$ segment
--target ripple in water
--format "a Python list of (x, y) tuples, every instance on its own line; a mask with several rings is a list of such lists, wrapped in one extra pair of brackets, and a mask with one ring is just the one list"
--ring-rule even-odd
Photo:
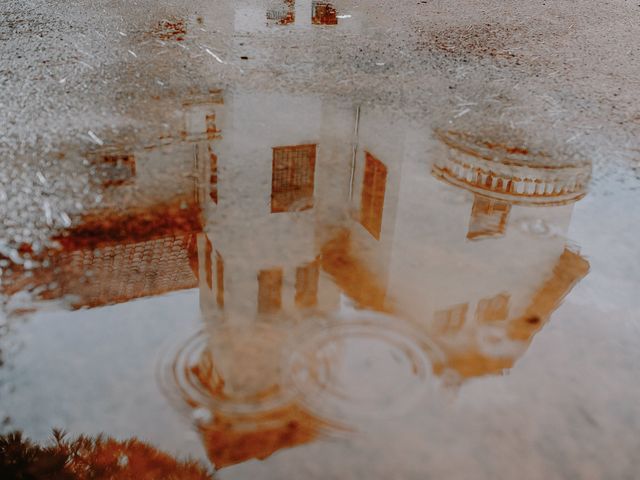
[(281, 351), (288, 334), (281, 329), (264, 325), (248, 327), (236, 327), (224, 326), (203, 330), (194, 335), (162, 362), (159, 369), (159, 382), (166, 395), (181, 407), (188, 406), (192, 412), (201, 412), (194, 417), (197, 424), (204, 417), (201, 410), (206, 409), (217, 412), (240, 413), (252, 413), (274, 409), (288, 402), (291, 396), (280, 387), (281, 371)]
[(436, 350), (418, 332), (394, 319), (365, 319), (332, 325), (316, 332), (299, 341), (288, 359), (285, 369), (287, 384), (293, 388), (306, 408), (322, 418), (340, 422), (350, 426), (364, 426), (370, 419), (398, 416), (404, 414), (424, 398), (430, 387), (432, 379), (431, 363), (427, 352)]

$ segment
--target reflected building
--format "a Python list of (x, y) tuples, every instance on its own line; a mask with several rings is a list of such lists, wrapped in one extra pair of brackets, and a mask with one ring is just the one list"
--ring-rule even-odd
[(438, 137), (448, 148), (447, 154), (440, 157), (433, 168), (434, 175), (452, 185), (465, 189), (474, 194), (474, 201), (467, 236), (469, 240), (504, 235), (511, 205), (554, 206), (572, 203), (580, 199), (585, 195), (591, 169), (588, 164), (581, 162), (572, 163), (566, 162), (558, 163), (545, 152), (532, 152), (527, 149), (474, 138), (470, 135), (457, 132), (438, 132)]
[[(258, 2), (251, 0), (223, 0), (207, 6), (200, 14), (198, 22), (208, 25), (215, 25), (216, 30), (235, 36), (241, 41), (243, 36), (249, 33), (256, 34), (265, 33), (284, 28), (299, 30), (314, 28), (315, 29), (329, 27), (338, 31), (349, 32), (359, 28), (360, 22), (358, 18), (352, 19), (352, 15), (348, 14), (349, 21), (341, 21), (341, 17), (333, 3), (319, 0), (273, 0), (266, 2)], [(219, 18), (225, 18), (222, 23)]]
[[(564, 297), (589, 270), (588, 262), (564, 243), (574, 203), (585, 195), (590, 172), (590, 164), (571, 164), (563, 160), (558, 161), (543, 153), (534, 154), (519, 148), (474, 139), (467, 135), (448, 132), (439, 134), (431, 173), (440, 183), (431, 178), (422, 158), (411, 150), (404, 156), (403, 176), (388, 175), (386, 188), (397, 182), (398, 197), (392, 214), (383, 208), (370, 209), (372, 189), (383, 199), (385, 189), (375, 185), (376, 175), (368, 173), (378, 163), (369, 156), (362, 159), (362, 195), (354, 197), (356, 210), (381, 212), (382, 220), (360, 222), (370, 234), (358, 237), (368, 248), (358, 247), (359, 252), (371, 250), (375, 258), (387, 258), (387, 307), (411, 321), (434, 340), (445, 353), (445, 361), (433, 363), (436, 373), (450, 372), (463, 378), (499, 372), (510, 368)], [(381, 244), (385, 228), (394, 233), (391, 248)]]
[(34, 256), (36, 267), (29, 271), (16, 264), (3, 278), (3, 294), (10, 296), (20, 291), (35, 290), (39, 300), (66, 300), (73, 309), (107, 305), (197, 287), (197, 234), (204, 227), (201, 205), (205, 189), (200, 186), (201, 170), (207, 169), (211, 176), (206, 192), (215, 197), (215, 157), (210, 152), (210, 144), (218, 135), (214, 106), (222, 102), (220, 92), (214, 90), (200, 95), (193, 95), (185, 100), (179, 121), (171, 129), (139, 143), (107, 143), (84, 154), (91, 164), (94, 187), (100, 192), (100, 204), (86, 213), (75, 224), (51, 238), (60, 245)]
[[(322, 230), (342, 214), (348, 196), (353, 123), (353, 110), (334, 108), (314, 98), (279, 95), (233, 94), (225, 97), (223, 134), (213, 147), (217, 160), (217, 201), (208, 201), (205, 206), (207, 219), (206, 232), (200, 239), (201, 279), (201, 304), (206, 317), (218, 312), (222, 305), (230, 323), (252, 322), (257, 314), (277, 315), (281, 318), (299, 318), (301, 309), (331, 310), (337, 306), (339, 291), (320, 275), (320, 239)], [(333, 146), (343, 145), (342, 150)]]
[[(535, 169), (524, 165), (499, 180), (477, 173), (481, 186), (454, 180), (447, 169), (448, 155), (458, 155), (449, 138), (429, 139), (420, 128), (381, 109), (334, 104), (315, 97), (252, 93), (227, 95), (219, 114), (222, 133), (211, 147), (216, 156), (217, 199), (205, 205), (206, 226), (198, 238), (198, 273), (204, 332), (176, 360), (173, 369), (183, 399), (193, 412), (210, 412), (197, 423), (211, 459), (219, 467), (269, 455), (277, 450), (311, 442), (329, 430), (349, 430), (348, 425), (305, 402), (304, 391), (287, 389), (283, 359), (295, 352), (304, 357), (302, 367), (327, 382), (312, 387), (322, 394), (338, 387), (331, 384), (357, 355), (368, 355), (336, 326), (344, 322), (346, 335), (370, 335), (345, 314), (345, 298), (359, 311), (385, 316), (385, 322), (374, 322), (376, 341), (400, 346), (399, 337), (423, 348), (432, 373), (446, 384), (472, 377), (500, 373), (511, 368), (569, 291), (589, 270), (585, 259), (564, 244), (574, 202), (584, 196), (590, 166), (562, 167), (563, 188), (552, 187), (553, 163)], [(411, 351), (411, 365), (421, 373), (420, 354), (402, 346), (400, 356)], [(309, 340), (336, 331), (329, 344)], [(506, 155), (520, 154), (527, 163), (526, 153), (505, 146)], [(424, 151), (436, 152), (433, 165), (424, 159)], [(386, 366), (376, 364), (381, 377), (389, 377)], [(536, 188), (516, 183), (529, 180)], [(323, 352), (306, 351), (320, 346)]]
[(208, 91), (184, 100), (179, 121), (157, 138), (133, 145), (108, 144), (89, 153), (104, 200), (102, 208), (91, 212), (56, 238), (61, 246), (34, 272), (19, 271), (3, 288), (5, 294), (37, 289), (36, 297), (44, 301), (73, 296), (73, 308), (101, 306), (188, 288), (198, 288), (203, 330), (180, 348), (163, 378), (165, 390), (194, 421), (211, 460), (219, 469), (314, 441), (325, 434), (353, 430), (349, 415), (403, 412), (418, 405), (428, 383), (460, 385), (465, 378), (501, 373), (512, 367), (567, 294), (588, 271), (589, 263), (565, 243), (574, 203), (585, 194), (590, 165), (572, 165), (546, 155), (449, 131), (430, 137), (427, 129), (385, 109), (327, 100), (317, 96)]
[(337, 12), (332, 3), (314, 0), (280, 0), (275, 4), (270, 6), (266, 12), (266, 19), (280, 25), (288, 25), (292, 24), (305, 25), (338, 25)]
[[(443, 329), (456, 345), (467, 330), (467, 338), (460, 343), (465, 346), (475, 336), (476, 349), (464, 348), (450, 356), (449, 366), (464, 377), (497, 372), (510, 367), (577, 282), (587, 274), (590, 265), (575, 249), (567, 247), (565, 240), (574, 203), (585, 195), (592, 168), (589, 162), (557, 160), (547, 153), (472, 137), (458, 132), (439, 132), (438, 137), (445, 147), (432, 168), (433, 175), (447, 184), (466, 191), (474, 196), (466, 235), (469, 266), (480, 265), (490, 258), (496, 262), (502, 277), (503, 286), (476, 298), (476, 302), (462, 302), (436, 312), (433, 328)], [(481, 267), (475, 275), (459, 276), (455, 282), (486, 283), (489, 270)], [(520, 277), (516, 278), (506, 273), (517, 266)], [(488, 242), (478, 242), (485, 247), (475, 248), (475, 240), (494, 239)]]
[(255, 458), (264, 458), (276, 451), (313, 441), (327, 424), (302, 407), (282, 384), (282, 354), (290, 348), (293, 332), (312, 318), (322, 321), (339, 307), (340, 289), (321, 272), (321, 240), (336, 221), (348, 221), (345, 208), (348, 199), (355, 111), (326, 103), (315, 97), (232, 93), (227, 95), (219, 112), (222, 128), (221, 137), (214, 141), (213, 151), (217, 158), (217, 200), (206, 194), (203, 207), (207, 220), (204, 232), (198, 236), (198, 253), (200, 300), (204, 324), (202, 334), (182, 350), (177, 359), (178, 385), (183, 397), (193, 410), (209, 409), (211, 419), (197, 424), (209, 456), (218, 468)]

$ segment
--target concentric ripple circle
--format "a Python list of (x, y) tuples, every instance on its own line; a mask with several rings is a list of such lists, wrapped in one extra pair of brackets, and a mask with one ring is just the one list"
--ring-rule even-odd
[(224, 326), (202, 330), (190, 338), (168, 358), (164, 361), (159, 373), (161, 387), (170, 398), (192, 409), (205, 408), (232, 413), (251, 413), (269, 410), (286, 403), (291, 395), (283, 390), (279, 383), (282, 376), (280, 359), (282, 346), (288, 334), (279, 328), (261, 325), (245, 328)]
[(424, 398), (431, 386), (432, 374), (431, 361), (428, 354), (434, 349), (421, 334), (403, 323), (394, 319), (373, 318), (334, 324), (316, 331), (299, 340), (288, 358), (285, 369), (286, 381), (297, 393), (301, 402), (311, 411), (323, 418), (356, 426), (364, 425), (371, 418), (391, 417), (404, 414)]

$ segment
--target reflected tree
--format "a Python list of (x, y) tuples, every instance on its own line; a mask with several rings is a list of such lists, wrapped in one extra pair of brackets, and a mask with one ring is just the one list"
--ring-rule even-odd
[(175, 479), (198, 480), (211, 479), (212, 476), (205, 467), (192, 460), (180, 461), (148, 444), (135, 439), (121, 441), (105, 436), (90, 437), (82, 435), (72, 440), (61, 430), (54, 430), (51, 439), (43, 444), (38, 444), (31, 441), (18, 431), (0, 436), (0, 479), (37, 480), (44, 479), (61, 480), (110, 479)]

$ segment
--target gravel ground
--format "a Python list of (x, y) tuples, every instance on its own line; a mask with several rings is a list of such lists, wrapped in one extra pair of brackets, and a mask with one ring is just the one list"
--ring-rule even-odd
[[(6, 250), (25, 242), (37, 245), (45, 241), (47, 228), (64, 226), (74, 214), (94, 204), (96, 194), (87, 187), (90, 170), (81, 154), (97, 142), (95, 138), (132, 135), (134, 139), (167, 126), (185, 95), (211, 88), (275, 90), (336, 96), (348, 102), (391, 105), (429, 127), (453, 123), (479, 133), (506, 131), (511, 140), (542, 144), (549, 150), (564, 148), (595, 161), (594, 192), (603, 177), (617, 176), (622, 188), (635, 188), (626, 181), (639, 176), (640, 54), (638, 49), (640, 5), (630, 2), (557, 1), (552, 4), (495, 1), (405, 2), (376, 1), (366, 5), (337, 1), (338, 12), (349, 12), (353, 19), (342, 19), (341, 28), (293, 28), (274, 26), (251, 32), (234, 30), (234, 5), (266, 9), (262, 2), (52, 1), (4, 1), (0, 7), (0, 148), (6, 166), (0, 173), (0, 215), (5, 218), (2, 235)], [(164, 28), (172, 21), (182, 22), (186, 33), (178, 40)], [(45, 182), (37, 172), (48, 172)]]

